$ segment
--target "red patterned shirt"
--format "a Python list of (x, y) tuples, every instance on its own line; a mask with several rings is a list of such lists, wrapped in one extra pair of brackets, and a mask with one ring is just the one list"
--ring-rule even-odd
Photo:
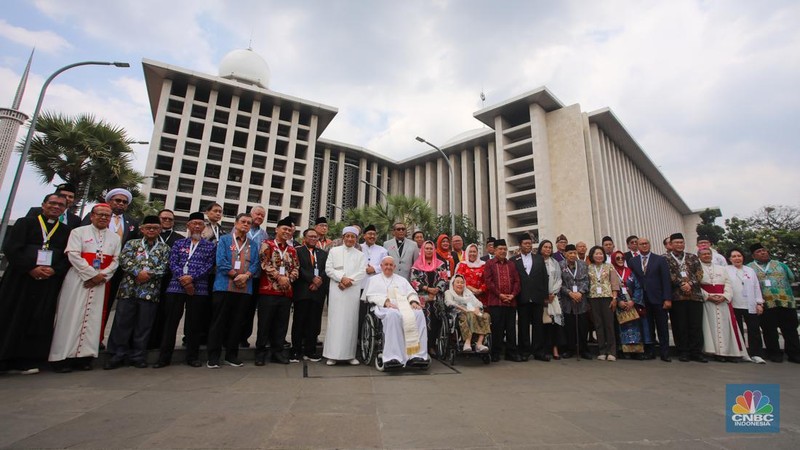
[[(291, 285), (299, 276), (299, 261), (295, 248), (285, 242), (279, 245), (274, 239), (263, 241), (261, 248), (260, 254), (262, 273), (260, 280), (259, 293), (264, 295), (292, 297), (292, 290)], [(289, 276), (289, 285), (287, 289), (283, 289), (279, 286), (278, 281), (279, 276)]]
[[(486, 286), (486, 304), (489, 306), (499, 306), (516, 307), (516, 297), (519, 293), (520, 289), (520, 282), (515, 263), (507, 259), (501, 261), (497, 258), (493, 258), (484, 264), (484, 282)], [(499, 294), (511, 294), (515, 299), (505, 302), (500, 299)]]

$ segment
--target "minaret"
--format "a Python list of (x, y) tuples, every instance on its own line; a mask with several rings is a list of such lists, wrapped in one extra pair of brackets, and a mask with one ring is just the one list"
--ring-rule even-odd
[(0, 184), (4, 179), (9, 161), (15, 145), (20, 126), (27, 121), (29, 117), (18, 110), (20, 106), (24, 92), (30, 69), (35, 48), (34, 48), (31, 53), (21, 79), (12, 104), (10, 108), (0, 108)]

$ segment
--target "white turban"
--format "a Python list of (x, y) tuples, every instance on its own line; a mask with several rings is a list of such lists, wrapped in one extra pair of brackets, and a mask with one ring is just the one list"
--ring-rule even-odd
[(115, 188), (108, 192), (105, 197), (106, 202), (110, 202), (112, 197), (119, 195), (124, 195), (127, 199), (130, 204), (132, 200), (132, 196), (131, 192), (123, 188)]
[(351, 233), (355, 235), (356, 236), (358, 236), (358, 230), (356, 227), (352, 226), (348, 226), (344, 228), (342, 232), (342, 236), (343, 236), (348, 233)]

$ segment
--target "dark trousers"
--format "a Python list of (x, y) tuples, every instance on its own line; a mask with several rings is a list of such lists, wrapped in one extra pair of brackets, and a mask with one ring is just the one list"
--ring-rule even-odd
[[(195, 322), (194, 329), (199, 345), (206, 345), (208, 341), (208, 336), (211, 326), (213, 311), (211, 304), (211, 295), (209, 295), (207, 303), (203, 304), (204, 307), (198, 308), (194, 317)], [(216, 267), (213, 267), (209, 277), (208, 288), (210, 293), (213, 289), (215, 276), (215, 271)], [(184, 323), (184, 336), (188, 336), (188, 331), (186, 328), (186, 320)], [(188, 346), (188, 339), (185, 340)]]
[(294, 353), (309, 356), (313, 355), (316, 351), (316, 341), (318, 333), (318, 329), (321, 325), (321, 321), (324, 302), (324, 297), (322, 298), (315, 298), (295, 299), (293, 302), (293, 316), (291, 337), (292, 345), (292, 350)]
[[(499, 356), (504, 347), (506, 355), (512, 355), (517, 353), (516, 318), (516, 308), (511, 306), (489, 306), (489, 310), (491, 318), (492, 346), (492, 353)], [(505, 337), (505, 344), (503, 344)]]
[[(653, 304), (645, 301), (647, 314), (646, 320), (649, 322), (649, 330), (657, 331), (658, 340), (660, 348), (660, 355), (663, 357), (668, 357), (670, 353), (670, 345), (668, 317), (668, 311), (663, 309), (663, 304)], [(652, 333), (651, 331), (647, 333)]]
[(704, 341), (703, 334), (702, 325), (704, 310), (702, 302), (690, 300), (673, 301), (671, 314), (672, 322), (673, 334), (678, 352), (682, 355), (689, 356), (701, 356)]
[(160, 301), (159, 302), (151, 330), (147, 349), (158, 349), (162, 340), (166, 313), (165, 304), (164, 300), (169, 283), (171, 279), (171, 273), (168, 269), (162, 278), (162, 280), (159, 297)]
[(542, 304), (531, 303), (517, 305), (518, 323), (518, 339), (519, 353), (524, 356), (533, 355), (539, 357), (544, 355), (548, 346), (545, 342), (545, 334), (542, 320), (544, 308)]
[(256, 345), (256, 357), (267, 355), (267, 346), (269, 345), (272, 351), (278, 353), (283, 351), (283, 347), (285, 340), (287, 334), (291, 309), (291, 298), (282, 296), (259, 295), (258, 300), (257, 312), (258, 318), (258, 325)]
[(594, 298), (590, 299), (592, 315), (597, 335), (598, 351), (599, 355), (609, 355), (616, 356), (617, 351), (615, 333), (615, 313), (610, 309), (611, 297), (605, 297), (603, 298)]
[(248, 301), (248, 305), (243, 319), (240, 341), (244, 343), (248, 342), (253, 332), (255, 315), (256, 314), (258, 294), (257, 290), (259, 285), (259, 278), (255, 278), (251, 281), (254, 288), (254, 292)]
[(747, 349), (750, 356), (756, 356), (763, 357), (763, 346), (760, 325), (760, 319), (758, 315), (749, 313), (748, 309), (733, 308), (738, 327), (740, 336), (744, 337), (744, 325), (746, 322), (747, 328)]
[(133, 362), (146, 362), (146, 352), (150, 334), (159, 304), (156, 302), (135, 298), (126, 299), (122, 298), (118, 300), (113, 325), (109, 336), (108, 349), (112, 356), (111, 361), (124, 361), (126, 358)]
[(109, 286), (109, 293), (104, 300), (103, 311), (103, 316), (101, 326), (100, 342), (102, 344), (105, 338), (105, 330), (110, 314), (112, 308), (123, 276), (123, 270), (117, 270), (108, 282)]
[(170, 363), (175, 347), (177, 331), (185, 309), (186, 315), (184, 323), (184, 331), (186, 338), (186, 362), (199, 360), (199, 337), (201, 332), (208, 333), (199, 317), (211, 308), (211, 301), (209, 296), (190, 296), (186, 294), (168, 293), (164, 295), (165, 311), (164, 325), (158, 361), (164, 363)]
[(784, 350), (788, 357), (793, 360), (800, 360), (800, 341), (797, 330), (798, 325), (797, 312), (793, 309), (782, 307), (765, 308), (760, 320), (760, 322), (767, 353), (770, 358), (783, 356), (779, 344), (778, 329), (780, 328), (784, 341)]
[[(427, 318), (428, 332), (429, 339), (428, 340), (429, 352), (434, 353), (436, 340), (438, 339), (442, 326), (442, 322), (439, 309), (443, 308), (443, 301), (435, 297), (425, 302), (424, 309)], [(365, 314), (365, 306), (362, 302), (362, 310), (364, 313), (360, 314), (361, 322), (363, 322), (363, 318)], [(363, 323), (358, 325), (360, 330)], [(441, 357), (445, 355), (438, 355)]]
[(564, 332), (567, 344), (566, 345), (566, 349), (570, 351), (584, 353), (588, 352), (587, 336), (588, 332), (588, 317), (589, 313), (584, 313), (580, 314), (564, 314), (565, 323)]
[(212, 321), (208, 336), (208, 361), (219, 361), (221, 354), (222, 347), (225, 346), (225, 358), (231, 361), (238, 358), (239, 341), (241, 334), (241, 326), (251, 294), (225, 291), (215, 291), (212, 295)]

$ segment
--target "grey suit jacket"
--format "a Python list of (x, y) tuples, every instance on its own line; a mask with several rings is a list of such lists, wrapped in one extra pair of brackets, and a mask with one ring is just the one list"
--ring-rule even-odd
[(399, 256), (397, 241), (393, 238), (384, 242), (384, 248), (388, 250), (388, 255), (394, 258), (396, 265), (395, 273), (406, 279), (410, 279), (410, 274), (411, 268), (419, 252), (416, 242), (407, 238), (404, 240), (402, 257), (400, 254)]

